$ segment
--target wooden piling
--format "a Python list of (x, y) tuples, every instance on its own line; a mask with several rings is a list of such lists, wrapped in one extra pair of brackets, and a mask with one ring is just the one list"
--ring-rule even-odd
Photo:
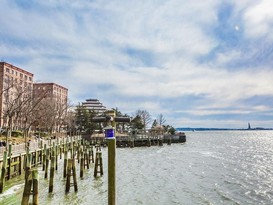
[(51, 159), (50, 173), (49, 188), (49, 193), (53, 192), (54, 175), (55, 165), (55, 160), (56, 162), (55, 156), (52, 156)]
[(24, 165), (23, 161), (24, 157), (22, 154), (20, 154), (19, 159), (19, 175), (21, 175), (23, 173)]
[(0, 193), (2, 193), (4, 189), (6, 174), (7, 158), (7, 151), (4, 151), (3, 160), (2, 169), (0, 183)]
[(159, 146), (163, 146), (163, 139), (159, 139)]
[(24, 187), (23, 195), (21, 203), (21, 205), (28, 205), (29, 203), (29, 199), (31, 192), (31, 190), (33, 182), (33, 177), (31, 171), (32, 170), (26, 170), (25, 186)]
[(79, 150), (80, 160), (80, 177), (82, 178), (83, 177), (84, 163), (83, 149), (82, 145)]
[(27, 205), (29, 204), (29, 200), (31, 193), (33, 196), (33, 205), (38, 205), (38, 171), (37, 169), (31, 170), (31, 169), (26, 171), (26, 176), (25, 183), (22, 200), (21, 203), (23, 205)]
[(46, 159), (45, 172), (45, 177), (43, 178), (47, 178), (48, 176), (48, 168), (49, 164), (50, 152), (48, 148), (46, 151)]
[(87, 148), (85, 148), (84, 151), (84, 169), (86, 167), (88, 170), (89, 168), (90, 159)]
[(74, 191), (77, 192), (78, 190), (77, 182), (76, 173), (76, 169), (75, 160), (73, 160), (72, 163), (72, 167), (73, 177)]
[(131, 139), (130, 142), (130, 148), (134, 148), (134, 139)]
[(11, 159), (12, 151), (12, 146), (13, 145), (9, 144), (8, 155), (8, 165), (7, 169), (8, 167), (7, 172), (7, 179), (8, 181), (11, 177), (11, 169), (12, 157)]
[(167, 145), (171, 145), (172, 141), (171, 137), (169, 137), (167, 143)]
[(56, 149), (56, 153), (55, 158), (56, 162), (55, 163), (55, 170), (58, 170), (58, 144), (55, 149)]
[(66, 187), (65, 191), (68, 192), (69, 192), (70, 188), (70, 180), (72, 168), (72, 163), (71, 159), (68, 159), (67, 171), (66, 180)]
[(116, 140), (115, 138), (113, 139), (108, 139), (108, 205), (115, 205), (116, 203)]
[(77, 182), (76, 178), (76, 174), (75, 159), (71, 158), (73, 159), (68, 159), (67, 172), (66, 183), (66, 187), (65, 191), (68, 192), (69, 192), (71, 186), (70, 183), (71, 176), (73, 176), (73, 180), (74, 190), (76, 193), (78, 190)]
[(94, 156), (93, 145), (90, 146), (90, 152), (89, 150), (90, 156), (92, 163), (94, 163)]
[(26, 159), (25, 166), (25, 180), (27, 180), (28, 175), (27, 175), (29, 170), (31, 169), (31, 165), (32, 157), (31, 153), (29, 151), (29, 147), (27, 147), (25, 158)]
[(67, 158), (68, 152), (65, 147), (64, 152), (64, 163), (63, 176), (65, 178), (67, 174)]
[(44, 171), (45, 170), (46, 162), (46, 158), (47, 154), (46, 156), (47, 149), (47, 145), (45, 144), (44, 143), (43, 156), (43, 160), (42, 158), (43, 163), (42, 170)]
[(97, 176), (99, 172), (101, 177), (103, 174), (103, 166), (102, 159), (102, 155), (101, 151), (97, 151), (96, 154), (95, 164), (94, 171), (94, 177), (98, 177)]
[(36, 169), (32, 170), (33, 186), (33, 193), (32, 191), (33, 197), (33, 205), (38, 205), (38, 171), (39, 170)]

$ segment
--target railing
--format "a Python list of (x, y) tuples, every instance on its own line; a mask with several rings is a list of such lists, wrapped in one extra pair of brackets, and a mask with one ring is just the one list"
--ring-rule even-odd
[[(65, 137), (56, 139), (42, 140), (33, 141), (27, 142), (28, 146), (29, 146), (29, 150), (31, 151), (39, 149), (41, 149), (46, 143), (47, 147), (52, 146), (53, 143), (57, 144), (61, 143), (75, 141), (73, 140), (79, 139), (80, 136), (72, 136), (70, 137)], [(26, 152), (25, 151), (25, 143), (21, 144), (12, 145), (12, 154), (14, 155), (22, 153)], [(0, 147), (0, 160), (2, 159), (4, 151), (6, 150), (6, 147)]]

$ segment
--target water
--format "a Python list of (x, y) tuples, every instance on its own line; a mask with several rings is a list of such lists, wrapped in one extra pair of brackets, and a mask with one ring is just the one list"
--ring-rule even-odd
[[(255, 205), (260, 204), (273, 204), (273, 131), (228, 131), (222, 132), (218, 131), (216, 132), (187, 132), (187, 143), (183, 144), (173, 144), (169, 146), (165, 144), (161, 147), (122, 148), (117, 149), (117, 204), (122, 205), (134, 205), (143, 204), (147, 205), (198, 204), (202, 205), (209, 204), (217, 205), (220, 204), (251, 204)], [(65, 194), (65, 182), (62, 176), (62, 160), (60, 160), (59, 169), (55, 175), (54, 192), (51, 194), (48, 193), (48, 181), (43, 178), (43, 171), (40, 170), (39, 193), (39, 201), (41, 205), (58, 204), (84, 204), (93, 205), (107, 204), (107, 148), (103, 148), (103, 154), (104, 176), (96, 179), (93, 176), (93, 166), (84, 173), (84, 179), (79, 179), (79, 167), (77, 167), (78, 183), (78, 193), (74, 193), (73, 186), (68, 194)], [(7, 183), (9, 188), (0, 197), (0, 204), (20, 204), (23, 188), (23, 179), (17, 178)]]

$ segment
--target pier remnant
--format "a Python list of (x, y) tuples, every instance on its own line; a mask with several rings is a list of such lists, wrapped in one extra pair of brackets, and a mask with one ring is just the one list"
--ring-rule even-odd
[(21, 205), (28, 205), (29, 203), (30, 194), (31, 195), (33, 195), (33, 205), (38, 205), (38, 170), (36, 169), (31, 170), (31, 169), (26, 171), (26, 178), (25, 183)]
[(70, 181), (71, 176), (73, 176), (73, 180), (74, 190), (76, 193), (78, 190), (76, 175), (75, 159), (73, 157), (72, 159), (68, 159), (67, 171), (66, 186), (65, 192), (69, 192), (71, 186)]

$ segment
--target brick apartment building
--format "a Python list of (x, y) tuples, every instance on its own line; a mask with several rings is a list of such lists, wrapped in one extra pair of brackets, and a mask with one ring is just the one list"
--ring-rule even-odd
[(33, 92), (34, 98), (38, 96), (45, 90), (47, 90), (46, 100), (47, 99), (56, 99), (59, 103), (67, 105), (68, 95), (68, 89), (62, 86), (55, 83), (34, 83), (33, 86)]
[[(34, 104), (38, 104), (40, 105), (35, 108), (39, 113), (39, 109), (43, 103), (54, 102), (54, 107), (63, 107), (63, 114), (66, 114), (67, 110), (68, 93), (68, 89), (62, 86), (55, 83), (33, 83), (34, 74), (15, 66), (5, 62), (0, 62), (0, 128), (8, 127), (8, 122), (12, 121), (9, 126), (12, 130), (17, 129), (23, 128), (23, 123), (26, 122), (22, 114), (18, 114), (18, 107), (22, 107), (26, 104), (34, 108)], [(48, 112), (52, 111), (52, 115), (59, 114), (61, 113), (56, 113), (56, 109), (53, 110), (48, 109)], [(37, 122), (41, 120), (40, 118), (35, 119)], [(45, 105), (43, 106), (51, 106), (49, 104)], [(16, 113), (11, 116), (10, 112), (11, 113)], [(35, 118), (37, 113), (35, 113), (34, 116)]]
[[(33, 86), (33, 93), (34, 99), (36, 99), (40, 97), (46, 90), (46, 94), (44, 98), (41, 103), (41, 105), (43, 104), (47, 107), (48, 111), (45, 112), (50, 115), (48, 116), (44, 115), (44, 119), (41, 119), (40, 128), (44, 129), (45, 130), (49, 128), (46, 124), (48, 124), (53, 123), (54, 119), (57, 121), (53, 124), (55, 125), (52, 124), (51, 128), (53, 131), (57, 131), (62, 125), (62, 121), (64, 117), (67, 113), (68, 95), (68, 89), (62, 86), (55, 83), (34, 83)], [(40, 107), (39, 107), (39, 109), (45, 109)]]
[[(31, 94), (33, 87), (33, 74), (27, 71), (15, 66), (5, 62), (0, 62), (0, 118), (0, 126), (1, 128), (7, 126), (7, 123), (8, 119), (7, 114), (8, 110), (10, 111), (15, 108), (16, 104), (14, 103), (18, 103), (19, 99), (23, 99), (26, 95)], [(18, 120), (12, 119), (12, 125), (15, 126), (19, 126), (21, 120), (22, 119), (18, 118), (16, 119)], [(22, 92), (24, 92), (24, 95), (22, 95)]]

